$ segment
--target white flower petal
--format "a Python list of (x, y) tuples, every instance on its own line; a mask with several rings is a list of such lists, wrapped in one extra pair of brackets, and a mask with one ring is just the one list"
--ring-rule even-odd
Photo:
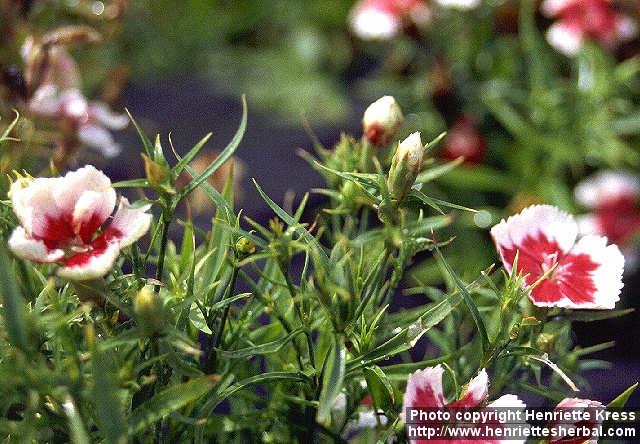
[(476, 8), (481, 2), (481, 0), (435, 0), (439, 5), (446, 8), (451, 8), (463, 10), (468, 10)]
[(607, 245), (607, 237), (587, 235), (580, 239), (572, 250), (571, 254), (585, 254), (589, 256), (592, 261), (598, 264), (598, 268), (594, 270), (591, 274), (596, 290), (593, 296), (593, 302), (580, 304), (578, 306), (571, 304), (571, 308), (608, 309), (613, 309), (623, 287), (622, 276), (623, 276), (625, 260), (617, 245)]
[(29, 237), (24, 229), (19, 226), (13, 232), (8, 242), (10, 250), (19, 258), (41, 263), (47, 263), (59, 261), (64, 257), (64, 251), (60, 249), (54, 249), (50, 250), (43, 241), (34, 239)]
[(551, 46), (552, 46), (557, 50), (568, 56), (573, 56), (579, 51), (583, 43), (584, 37), (580, 31), (570, 27), (561, 22), (557, 22), (550, 26), (547, 32), (547, 40)]
[(462, 407), (475, 407), (486, 399), (488, 395), (488, 376), (486, 370), (482, 369), (478, 374), (478, 375), (470, 380), (461, 396), (460, 400), (455, 402)]
[(441, 364), (434, 367), (429, 367), (422, 370), (418, 370), (408, 376), (407, 384), (403, 398), (403, 407), (401, 413), (401, 417), (405, 422), (405, 413), (407, 408), (414, 407), (441, 407), (445, 405), (445, 401), (442, 384), (442, 378), (444, 370)]
[(50, 118), (59, 116), (62, 104), (61, 100), (59, 96), (57, 87), (51, 84), (44, 84), (37, 89), (33, 94), (28, 104), (28, 107), (30, 111), (37, 115)]
[(85, 124), (80, 127), (77, 134), (79, 139), (86, 145), (97, 150), (105, 156), (105, 157), (110, 158), (117, 156), (121, 151), (120, 144), (116, 143), (111, 133), (106, 129), (100, 126), (92, 124)]
[(541, 10), (543, 14), (549, 17), (553, 17), (560, 13), (564, 9), (576, 0), (544, 0), (541, 5)]
[[(87, 165), (83, 167), (71, 172), (60, 178), (50, 179), (45, 180), (56, 180), (55, 185), (52, 181), (53, 192), (53, 196), (57, 206), (63, 211), (69, 213), (75, 217), (81, 217), (81, 208), (76, 211), (76, 207), (82, 195), (86, 192), (93, 192), (99, 194), (104, 201), (104, 207), (110, 206), (109, 215), (115, 206), (116, 196), (115, 190), (111, 187), (111, 180), (101, 171), (91, 165)], [(87, 205), (86, 200), (82, 205)]]
[(152, 218), (152, 214), (146, 212), (150, 207), (150, 205), (146, 205), (139, 208), (132, 208), (127, 199), (123, 197), (111, 224), (105, 231), (106, 236), (117, 240), (121, 248), (128, 246), (140, 238), (148, 231)]
[(587, 208), (597, 208), (616, 201), (621, 198), (628, 197), (635, 198), (640, 195), (640, 180), (637, 175), (623, 171), (602, 171), (584, 180), (577, 185), (574, 192), (577, 201), (583, 206)]
[(58, 275), (63, 278), (80, 281), (94, 279), (104, 276), (112, 269), (119, 255), (120, 249), (117, 243), (107, 243), (105, 248), (101, 251), (97, 251), (92, 253), (82, 254), (83, 260), (77, 261), (72, 257), (69, 261), (68, 265), (61, 268), (57, 271)]
[(96, 120), (101, 125), (112, 130), (122, 130), (129, 124), (129, 120), (126, 114), (118, 114), (111, 111), (107, 105), (101, 102), (94, 102), (90, 104), (89, 111), (90, 117)]
[(363, 40), (387, 40), (392, 38), (400, 31), (400, 22), (398, 18), (391, 14), (372, 8), (363, 8), (354, 12), (351, 19), (351, 27), (354, 33)]
[[(564, 252), (568, 252), (574, 244), (578, 233), (578, 227), (574, 218), (570, 215), (553, 206), (547, 205), (536, 205), (525, 208), (522, 212), (502, 221), (491, 229), (491, 234), (502, 258), (502, 249), (511, 249), (514, 245), (518, 246), (522, 244), (523, 239), (529, 236), (534, 237), (542, 234), (550, 241), (555, 241)], [(505, 263), (505, 267), (510, 273), (512, 264)]]
[(28, 236), (32, 236), (43, 237), (47, 230), (48, 220), (57, 219), (60, 215), (60, 210), (56, 205), (52, 194), (59, 179), (57, 178), (38, 178), (33, 180), (25, 179), (19, 179), (12, 184), (9, 194), (12, 202), (12, 207), (22, 226), (25, 230)]

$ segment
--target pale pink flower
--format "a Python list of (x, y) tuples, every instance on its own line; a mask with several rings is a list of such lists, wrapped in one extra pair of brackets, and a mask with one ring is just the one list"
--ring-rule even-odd
[(398, 35), (406, 23), (411, 23), (420, 26), (427, 24), (431, 19), (431, 12), (426, 2), (422, 0), (360, 0), (355, 6), (351, 14), (351, 28), (357, 36), (365, 40), (388, 40)]
[(578, 225), (574, 217), (551, 205), (536, 205), (526, 208), (520, 213), (502, 221), (491, 229), (491, 234), (506, 271), (511, 272), (517, 254), (517, 272), (524, 276), (524, 283), (531, 286), (551, 269), (555, 267), (530, 293), (529, 297), (535, 306), (592, 309), (611, 309), (619, 299), (619, 295), (623, 286), (622, 277), (624, 266), (624, 258), (616, 244), (607, 245), (607, 237), (588, 235), (578, 239)]
[[(525, 407), (524, 403), (514, 395), (504, 395), (492, 402), (484, 405), (488, 399), (488, 392), (489, 386), (487, 373), (485, 369), (480, 370), (477, 376), (471, 379), (465, 387), (457, 400), (447, 402), (443, 390), (442, 378), (445, 370), (442, 364), (416, 371), (409, 376), (403, 399), (403, 405), (401, 415), (403, 421), (407, 422), (406, 414), (407, 408), (457, 408), (470, 409), (479, 407), (496, 408), (500, 407), (521, 408)], [(428, 443), (432, 444), (447, 443), (474, 443), (495, 444), (502, 441), (486, 440), (477, 440), (473, 441), (449, 439), (450, 440), (423, 440), (411, 441), (419, 444)], [(517, 443), (525, 442), (516, 440), (508, 442)], [(493, 426), (500, 427), (499, 423)]]
[(436, 0), (436, 3), (443, 7), (447, 8), (463, 10), (470, 10), (475, 8), (481, 4), (481, 0)]
[[(574, 422), (553, 422), (550, 426), (557, 429), (561, 428), (566, 430), (580, 428), (584, 426), (590, 430), (592, 430), (601, 423), (596, 418), (596, 410), (606, 408), (603, 404), (597, 401), (577, 398), (565, 398), (556, 406), (556, 410), (561, 411), (589, 412), (590, 421)], [(553, 438), (549, 440), (550, 444), (594, 444), (598, 442), (597, 436), (589, 435), (591, 436), (574, 439), (566, 439)]]
[(36, 90), (28, 105), (30, 110), (39, 116), (56, 120), (74, 131), (82, 143), (97, 150), (107, 157), (113, 157), (119, 154), (121, 147), (115, 141), (109, 130), (122, 130), (128, 125), (128, 119), (126, 115), (112, 113), (104, 103), (98, 102), (89, 102), (77, 88), (61, 90), (52, 84), (45, 84)]
[(116, 209), (117, 197), (108, 177), (92, 166), (85, 166), (62, 177), (48, 178), (20, 178), (12, 184), (9, 194), (13, 209), (20, 223), (9, 238), (9, 246), (13, 253), (20, 258), (40, 263), (58, 263), (62, 265), (56, 273), (60, 276), (74, 280), (87, 280), (103, 276), (112, 268), (121, 250), (136, 241), (147, 232), (151, 221), (151, 214), (147, 213), (149, 205), (133, 208), (125, 197), (121, 197)]
[(637, 25), (631, 18), (618, 12), (615, 7), (614, 2), (610, 0), (544, 0), (541, 7), (543, 13), (549, 17), (557, 18), (556, 22), (550, 27), (547, 33), (547, 38), (550, 44), (560, 51), (567, 55), (572, 55), (578, 52), (586, 40), (594, 41), (612, 47), (619, 42), (627, 40), (635, 36), (637, 32)]

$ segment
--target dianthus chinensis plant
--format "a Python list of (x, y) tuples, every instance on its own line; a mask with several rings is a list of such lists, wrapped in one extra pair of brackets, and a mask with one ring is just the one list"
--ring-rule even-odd
[[(18, 172), (10, 179), (8, 196), (0, 205), (0, 293), (2, 297), (2, 328), (0, 332), (0, 434), (24, 442), (325, 442), (406, 440), (401, 411), (403, 407), (438, 406), (457, 400), (457, 405), (480, 407), (494, 400), (502, 405), (523, 406), (516, 395), (527, 392), (569, 405), (585, 382), (580, 373), (599, 364), (584, 357), (609, 345), (582, 349), (571, 343), (571, 324), (624, 315), (614, 308), (621, 285), (623, 258), (616, 247), (595, 236), (579, 239), (573, 218), (551, 206), (533, 206), (494, 227), (491, 232), (504, 268), (489, 265), (474, 281), (464, 282), (446, 261), (447, 247), (456, 240), (437, 235), (460, 213), (473, 210), (429, 196), (429, 183), (458, 164), (433, 162), (428, 154), (441, 138), (424, 145), (417, 132), (399, 142), (395, 134), (403, 125), (401, 112), (394, 99), (388, 96), (372, 104), (363, 117), (364, 135), (359, 139), (344, 135), (332, 150), (318, 145), (316, 156), (306, 155), (312, 167), (324, 175), (327, 187), (314, 191), (326, 197), (320, 208), (307, 208), (307, 196), (288, 212), (252, 183), (274, 214), (265, 227), (235, 207), (232, 175), (221, 192), (206, 181), (237, 150), (245, 133), (247, 110), (232, 141), (204, 171), (198, 174), (189, 167), (209, 139), (209, 134), (182, 156), (162, 145), (160, 136), (153, 143), (134, 121), (140, 137), (146, 177), (114, 183), (91, 165), (46, 178)], [(177, 211), (183, 199), (200, 187), (217, 210), (209, 228), (199, 228)], [(430, 287), (404, 280), (406, 269), (427, 257), (436, 257), (446, 286)], [(19, 142), (10, 137), (12, 125), (3, 132), (0, 149)], [(132, 188), (143, 198), (133, 203), (118, 194)], [(175, 181), (185, 170), (193, 178), (179, 189)], [(609, 405), (623, 406), (634, 386)], [(444, 391), (444, 398), (431, 399), (424, 394)], [(414, 308), (400, 308), (410, 296)]]

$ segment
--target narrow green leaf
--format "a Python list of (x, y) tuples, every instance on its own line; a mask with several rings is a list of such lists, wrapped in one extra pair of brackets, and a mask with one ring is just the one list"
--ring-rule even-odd
[(99, 349), (94, 352), (93, 367), (94, 384), (93, 393), (95, 408), (95, 412), (99, 428), (104, 436), (105, 442), (109, 444), (113, 443), (118, 444), (127, 442), (125, 423), (122, 406), (118, 397), (118, 390), (117, 375), (114, 363), (109, 355), (104, 351)]
[(303, 329), (296, 329), (284, 337), (276, 340), (250, 347), (243, 348), (235, 350), (220, 350), (219, 354), (222, 357), (233, 359), (242, 359), (256, 355), (263, 355), (280, 351), (284, 346), (295, 338), (295, 336), (303, 332)]
[(133, 179), (121, 181), (112, 184), (112, 187), (117, 188), (146, 188), (151, 187), (147, 179), (140, 178), (138, 179)]
[(176, 200), (179, 201), (208, 179), (211, 175), (231, 157), (238, 147), (243, 138), (247, 122), (247, 107), (246, 98), (242, 96), (243, 113), (240, 125), (231, 141), (222, 151), (211, 164), (206, 167), (202, 173), (195, 178), (181, 190)]
[(324, 366), (322, 382), (322, 387), (319, 399), (319, 407), (317, 413), (317, 421), (325, 426), (329, 426), (331, 421), (331, 410), (336, 398), (342, 390), (346, 371), (346, 348), (344, 342), (344, 337), (340, 334), (334, 334), (333, 343), (325, 361)]
[(321, 260), (322, 264), (326, 266), (329, 259), (325, 250), (314, 237), (291, 216), (279, 206), (270, 198), (266, 194), (258, 184), (254, 178), (253, 183), (261, 197), (280, 219), (282, 219), (288, 226), (292, 227), (299, 236), (311, 247)]
[(392, 408), (395, 402), (394, 389), (389, 379), (383, 370), (376, 365), (363, 368), (363, 373), (367, 383), (368, 390), (372, 400), (375, 409), (381, 408), (385, 411)]
[(212, 133), (208, 133), (187, 153), (184, 157), (180, 158), (176, 155), (179, 160), (177, 164), (173, 168), (173, 174), (177, 178), (187, 165), (195, 158), (206, 143), (208, 142), (212, 135)]
[(26, 351), (28, 346), (27, 331), (25, 316), (25, 302), (19, 291), (17, 284), (17, 279), (13, 271), (10, 258), (4, 246), (0, 244), (0, 262), (1, 266), (0, 275), (0, 295), (2, 302), (5, 327), (9, 341), (21, 350)]
[(193, 379), (187, 382), (171, 386), (140, 405), (132, 412), (128, 422), (129, 435), (134, 435), (140, 432), (162, 418), (207, 395), (216, 386), (208, 377), (202, 377)]
[(638, 386), (638, 383), (635, 383), (618, 396), (607, 405), (607, 409), (619, 408), (623, 408), (626, 404), (630, 396), (631, 396)]
[(442, 213), (440, 206), (476, 213), (477, 210), (466, 207), (445, 201), (432, 197), (426, 195), (419, 190), (413, 189), (410, 194), (410, 197), (416, 198), (437, 211)]
[(137, 132), (139, 137), (143, 144), (146, 154), (151, 158), (153, 158), (153, 146), (151, 142), (137, 122), (133, 117), (129, 110), (125, 108), (125, 110), (129, 117)]
[(478, 330), (482, 342), (483, 352), (489, 349), (490, 344), (486, 328), (483, 320), (474, 301), (462, 280), (457, 275), (446, 261), (436, 243), (436, 247), (434, 251), (435, 256), (443, 265), (454, 282), (456, 286), (463, 296), (466, 304), (470, 312)]
[(81, 416), (78, 411), (73, 399), (71, 396), (67, 395), (62, 405), (64, 411), (67, 417), (69, 425), (69, 429), (71, 437), (71, 442), (74, 444), (90, 444), (90, 440), (88, 436)]
[(620, 317), (624, 316), (633, 312), (634, 308), (627, 308), (629, 309), (611, 310), (591, 310), (571, 311), (567, 311), (560, 314), (565, 319), (578, 322), (589, 322)]

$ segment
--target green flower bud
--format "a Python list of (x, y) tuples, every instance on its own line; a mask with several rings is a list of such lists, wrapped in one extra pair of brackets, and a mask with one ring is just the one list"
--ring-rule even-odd
[(142, 153), (144, 164), (145, 173), (151, 187), (157, 191), (172, 194), (176, 193), (173, 186), (171, 174), (167, 165), (163, 165), (153, 160), (145, 154)]
[(403, 114), (396, 100), (391, 96), (384, 96), (371, 104), (364, 113), (362, 122), (363, 126), (364, 137), (373, 145), (381, 146), (390, 143), (403, 121)]
[(160, 334), (164, 332), (167, 326), (167, 320), (165, 314), (164, 304), (159, 294), (155, 292), (149, 287), (144, 287), (135, 295), (133, 303), (133, 309), (137, 323), (142, 330), (149, 336)]
[(536, 339), (535, 344), (538, 349), (547, 353), (552, 351), (555, 340), (555, 335), (548, 333), (540, 333)]
[(406, 197), (414, 183), (416, 178), (422, 167), (424, 153), (425, 149), (419, 132), (415, 132), (408, 136), (404, 141), (400, 142), (393, 157), (387, 183), (389, 191), (392, 197), (399, 201), (403, 200)]
[(247, 238), (242, 237), (235, 243), (235, 248), (238, 253), (244, 256), (252, 255), (256, 250), (256, 246), (254, 242)]

